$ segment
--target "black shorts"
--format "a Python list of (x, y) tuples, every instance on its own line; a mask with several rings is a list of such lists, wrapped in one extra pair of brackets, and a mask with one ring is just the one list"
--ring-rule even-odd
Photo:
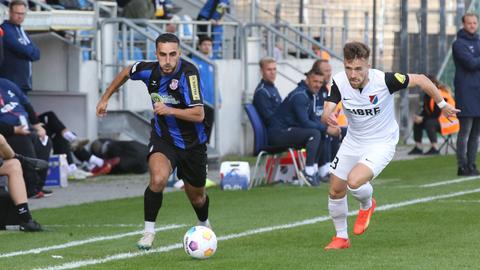
[(205, 144), (197, 145), (188, 149), (181, 149), (167, 142), (152, 132), (148, 148), (149, 150), (147, 161), (151, 154), (158, 152), (164, 154), (169, 160), (173, 169), (177, 168), (177, 174), (178, 178), (183, 180), (195, 187), (204, 187), (206, 182), (207, 172), (207, 149)]

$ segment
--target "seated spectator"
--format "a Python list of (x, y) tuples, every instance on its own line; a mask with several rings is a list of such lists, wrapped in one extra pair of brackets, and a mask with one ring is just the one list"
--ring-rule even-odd
[(52, 142), (53, 146), (53, 154), (66, 154), (68, 164), (69, 164), (68, 174), (68, 178), (71, 179), (81, 180), (86, 178), (92, 176), (92, 173), (86, 172), (81, 169), (77, 167), (74, 161), (72, 151), (83, 148), (90, 141), (87, 139), (82, 139), (78, 138), (76, 134), (66, 128), (64, 124), (59, 120), (56, 114), (52, 111), (47, 112), (43, 113), (38, 116), (39, 120), (43, 125), (48, 135)]
[[(321, 149), (322, 149), (319, 160), (318, 164), (314, 164), (318, 167), (320, 181), (325, 182), (329, 181), (329, 175), (330, 163), (336, 155), (336, 151), (339, 149), (340, 141), (339, 137), (333, 137), (329, 135), (325, 135)], [(327, 96), (330, 90), (330, 84), (332, 73), (332, 69), (329, 61), (323, 59), (321, 60), (316, 60), (312, 66), (312, 69), (317, 68), (324, 76), (324, 81), (319, 91), (315, 96), (314, 102), (314, 106), (315, 114), (320, 118), (323, 112), (324, 103)]]
[[(19, 225), (21, 231), (42, 231), (42, 226), (33, 220), (29, 210), (27, 198), (27, 192), (25, 186), (25, 180), (23, 179), (22, 168), (21, 164), (17, 158), (18, 157), (2, 135), (0, 135), (0, 176), (6, 176), (7, 180), (8, 193), (0, 186), (0, 230), (5, 228), (6, 225)], [(47, 168), (48, 164), (46, 161), (26, 158), (22, 157), (24, 159), (28, 160), (29, 164), (36, 164), (33, 166)]]
[[(37, 158), (47, 161), (49, 160), (50, 152), (52, 147), (51, 142), (46, 133), (26, 95), (12, 82), (6, 79), (0, 78), (0, 134), (4, 135), (8, 142), (14, 150), (16, 152), (26, 157)], [(28, 197), (40, 198), (45, 196), (49, 196), (53, 192), (44, 189), (45, 180), (47, 173), (47, 169), (35, 171), (23, 166), (23, 174), (25, 177)]]
[(253, 104), (258, 112), (263, 122), (267, 128), (270, 126), (271, 120), (276, 110), (282, 102), (282, 99), (277, 88), (274, 83), (275, 83), (277, 71), (277, 67), (276, 60), (272, 58), (268, 57), (264, 57), (259, 61), (260, 69), (262, 74), (262, 78), (260, 82), (255, 90), (253, 100)]
[(326, 132), (327, 127), (321, 122), (319, 117), (315, 114), (314, 107), (314, 102), (315, 96), (319, 91), (324, 81), (324, 76), (319, 69), (314, 67), (307, 74), (306, 79), (301, 81), (298, 85), (284, 100), (280, 105), (271, 119), (271, 123), (268, 129), (268, 139), (270, 144), (281, 146), (290, 145), (299, 148), (305, 147), (307, 151), (306, 164), (304, 174), (306, 179), (312, 186), (316, 186), (320, 184), (318, 172), (318, 166), (315, 166), (319, 160), (321, 151), (320, 150), (322, 139), (322, 133)]
[(148, 168), (146, 160), (148, 153), (148, 148), (147, 146), (136, 141), (121, 141), (109, 139), (97, 139), (91, 143), (91, 152), (92, 154), (104, 159), (106, 164), (111, 168), (110, 174), (119, 174), (132, 173), (141, 174), (147, 172)]
[[(441, 127), (439, 120), (441, 113), (440, 109), (432, 100), (429, 95), (423, 95), (423, 105), (421, 111), (419, 115), (414, 115), (414, 120), (413, 131), (414, 133), (415, 147), (407, 154), (412, 155), (438, 155), (439, 153), (437, 139), (437, 135), (440, 131)], [(426, 75), (435, 85), (441, 92), (443, 97), (448, 96), (453, 100), (451, 93), (447, 86), (442, 84), (432, 75)], [(425, 130), (430, 141), (431, 145), (430, 149), (423, 154), (422, 145), (423, 130)]]

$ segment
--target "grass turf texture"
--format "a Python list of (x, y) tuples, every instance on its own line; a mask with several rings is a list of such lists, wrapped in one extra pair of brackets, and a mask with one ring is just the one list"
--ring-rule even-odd
[[(349, 231), (353, 247), (347, 250), (324, 252), (323, 248), (334, 234), (332, 222), (328, 221), (286, 229), (272, 231), (218, 242), (217, 254), (204, 262), (189, 258), (181, 248), (166, 252), (152, 254), (87, 266), (81, 269), (290, 269), (408, 269), (478, 269), (478, 257), (480, 194), (476, 193), (417, 204), (375, 213), (369, 229), (364, 235), (356, 236), (351, 232), (355, 216), (349, 217)], [(215, 188), (208, 191), (211, 200), (210, 219), (218, 237), (259, 228), (291, 223), (315, 217), (328, 215), (327, 206), (327, 184), (317, 188), (305, 188), (286, 186), (273, 186), (261, 187), (248, 191), (221, 191)], [(0, 232), (0, 253), (4, 254), (16, 251), (55, 245), (95, 237), (126, 233), (142, 229), (143, 211), (143, 197), (125, 199), (34, 211), (34, 215), (48, 230), (42, 233)], [(419, 189), (420, 185), (457, 178), (455, 160), (452, 155), (406, 161), (394, 161), (374, 182), (374, 194), (379, 206), (420, 198), (480, 188), (480, 179), (448, 185)], [(60, 265), (73, 261), (101, 258), (119, 253), (138, 252), (135, 246), (139, 234), (118, 239), (98, 242), (40, 253), (0, 258), (0, 269), (29, 269)], [(185, 227), (157, 233), (154, 248), (180, 243), (186, 230), (195, 223), (195, 215), (183, 192), (166, 193), (156, 226), (171, 224), (185, 224)], [(350, 210), (358, 210), (358, 203), (349, 195)], [(108, 227), (101, 224), (134, 224), (130, 227)], [(84, 223), (85, 227), (73, 226)]]

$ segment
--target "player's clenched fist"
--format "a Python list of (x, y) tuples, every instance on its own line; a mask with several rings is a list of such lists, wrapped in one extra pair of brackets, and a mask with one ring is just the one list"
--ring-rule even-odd
[(163, 103), (161, 102), (155, 102), (154, 105), (154, 112), (159, 115), (169, 115), (171, 110), (172, 109)]

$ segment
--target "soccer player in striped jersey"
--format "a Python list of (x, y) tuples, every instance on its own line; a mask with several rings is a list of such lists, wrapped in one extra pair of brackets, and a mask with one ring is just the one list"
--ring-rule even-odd
[(174, 34), (166, 33), (159, 36), (156, 40), (156, 54), (158, 61), (154, 62), (138, 62), (122, 70), (108, 87), (97, 105), (97, 116), (104, 116), (106, 112), (108, 101), (112, 94), (129, 79), (143, 81), (147, 87), (148, 91), (152, 98), (152, 105), (155, 115), (152, 121), (152, 129), (149, 146), (148, 160), (150, 175), (150, 182), (144, 193), (144, 210), (145, 230), (143, 236), (137, 243), (138, 248), (147, 250), (151, 248), (155, 237), (155, 222), (163, 200), (163, 192), (170, 174), (177, 168), (177, 176), (185, 182), (185, 191), (196, 213), (199, 225), (210, 227), (208, 217), (209, 199), (205, 191), (207, 158), (206, 149), (207, 136), (205, 130), (203, 100), (203, 91), (197, 68), (192, 64), (180, 58), (180, 41)]

